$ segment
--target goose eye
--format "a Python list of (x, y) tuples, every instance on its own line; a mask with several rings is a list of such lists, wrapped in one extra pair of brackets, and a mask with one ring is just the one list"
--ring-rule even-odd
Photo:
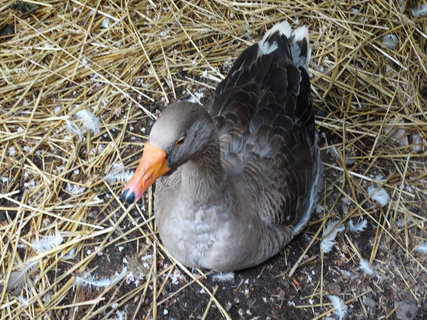
[(183, 144), (183, 143), (185, 139), (184, 135), (183, 137), (179, 138), (176, 142), (176, 145), (180, 145)]

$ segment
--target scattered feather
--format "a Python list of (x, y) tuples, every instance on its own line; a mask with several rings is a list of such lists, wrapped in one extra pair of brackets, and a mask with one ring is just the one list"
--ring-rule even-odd
[(126, 284), (130, 284), (131, 282), (135, 282), (135, 276), (134, 276), (132, 271), (131, 271), (127, 274), (126, 279)]
[(189, 102), (201, 104), (201, 100), (204, 96), (204, 93), (202, 92), (195, 92), (193, 93), (189, 91), (187, 92), (190, 94), (190, 98), (188, 100)]
[(25, 307), (28, 307), (29, 306), (29, 302), (28, 299), (22, 296), (17, 296), (17, 300)]
[[(341, 157), (336, 147), (334, 146), (332, 146), (331, 149), (329, 149), (331, 155), (340, 163), (341, 161)], [(355, 160), (347, 157), (344, 158), (345, 165), (350, 165), (354, 164)]]
[(172, 275), (171, 276), (171, 280), (172, 284), (177, 285), (180, 281), (184, 279), (184, 278), (180, 271), (176, 269)]
[(340, 160), (341, 157), (340, 156), (336, 147), (334, 146), (333, 145), (331, 149), (329, 149), (330, 151), (330, 153), (335, 159)]
[(423, 4), (419, 6), (419, 7), (411, 9), (412, 15), (415, 17), (420, 17), (427, 16), (427, 4)]
[(8, 152), (9, 150), (9, 155), (12, 156), (14, 156), (16, 154), (16, 150), (12, 145), (10, 148), (9, 146)]
[(234, 273), (232, 272), (228, 272), (224, 273), (220, 272), (214, 275), (213, 274), (212, 280), (214, 281), (218, 281), (225, 282), (230, 281), (234, 279)]
[(70, 259), (75, 257), (76, 255), (76, 250), (77, 249), (73, 248), (72, 249), (67, 252), (67, 253), (62, 256), (63, 259)]
[(45, 237), (40, 240), (36, 240), (32, 241), (31, 246), (33, 249), (39, 253), (42, 253), (47, 251), (59, 245), (63, 242), (63, 238), (60, 232), (58, 230), (55, 235), (52, 235)]
[[(418, 308), (419, 310), (418, 303), (415, 301), (407, 299), (399, 302), (395, 301), (394, 306), (396, 309), (395, 314), (395, 318), (398, 320), (415, 320), (417, 318)], [(426, 317), (422, 316), (420, 317), (426, 319), (424, 318)]]
[(375, 300), (370, 297), (369, 297), (365, 295), (362, 299), (363, 304), (368, 307), (368, 311), (370, 315), (373, 315), (373, 308), (374, 308), (376, 304)]
[(103, 28), (107, 29), (109, 26), (109, 18), (107, 17), (103, 19), (100, 25), (101, 28)]
[(21, 268), (18, 269), (18, 270), (11, 273), (7, 287), (7, 291), (13, 290), (11, 289), (22, 287), (29, 272), (33, 270), (33, 269), (38, 263), (38, 261), (34, 261), (29, 263), (24, 263)]
[(123, 320), (127, 319), (126, 314), (126, 312), (124, 311), (116, 310), (117, 320)]
[(129, 170), (125, 170), (125, 169), (122, 164), (115, 163), (115, 165), (114, 163), (106, 176), (105, 175), (105, 180), (110, 184), (117, 182), (128, 181), (131, 177), (133, 172)]
[(364, 273), (369, 276), (376, 276), (379, 278), (380, 276), (375, 267), (368, 261), (364, 259), (361, 259), (359, 266), (359, 267), (362, 271)]
[(386, 47), (390, 49), (394, 49), (397, 45), (398, 43), (398, 39), (396, 35), (394, 34), (387, 34), (389, 35), (385, 35), (382, 39), (382, 42)]
[(382, 183), (385, 183), (386, 181), (386, 179), (384, 179), (383, 175), (379, 174), (378, 173), (375, 177), (376, 180)]
[(370, 186), (367, 188), (367, 192), (368, 194), (371, 198), (373, 200), (380, 204), (381, 207), (383, 207), (390, 201), (390, 197), (386, 190), (382, 188), (378, 189), (376, 187)]
[(110, 279), (111, 278), (105, 278), (97, 280), (92, 276), (83, 277), (77, 276), (76, 275), (75, 282), (77, 285), (98, 287), (108, 287), (112, 285), (113, 285), (121, 280), (125, 277), (127, 272), (127, 268), (125, 267), (124, 267), (119, 275), (117, 272), (115, 276)]
[(406, 221), (405, 218), (402, 218), (397, 221), (396, 222), (395, 224), (400, 228), (406, 227), (405, 226), (405, 224), (409, 226), (411, 224), (411, 220), (409, 214), (406, 216)]
[(353, 273), (347, 270), (344, 270), (340, 269), (340, 271), (343, 276), (353, 280), (354, 279), (356, 278), (356, 275)]
[(80, 137), (82, 136), (82, 132), (81, 131), (77, 126), (75, 123), (70, 120), (66, 120), (66, 128), (67, 132), (71, 135), (78, 135)]
[(323, 253), (329, 253), (333, 248), (336, 243), (335, 239), (338, 232), (341, 232), (345, 230), (345, 228), (342, 224), (340, 227), (336, 228), (335, 229), (336, 225), (340, 222), (337, 220), (335, 221), (328, 221), (327, 225), (324, 229), (323, 234), (324, 238), (321, 242), (320, 247)]
[(408, 145), (408, 141), (407, 130), (406, 132), (405, 128), (401, 128), (391, 124), (387, 127), (390, 127), (390, 129), (387, 133), (388, 136), (392, 139), (396, 141), (400, 146), (404, 146)]
[(420, 136), (421, 135), (416, 134), (412, 134), (411, 136), (412, 142), (411, 147), (414, 153), (422, 153), (423, 151), (423, 142)]
[(360, 232), (364, 231), (364, 230), (367, 226), (367, 220), (365, 219), (355, 224), (353, 223), (352, 219), (350, 219), (348, 225), (349, 223), (349, 228), (351, 232)]
[(329, 299), (333, 307), (335, 308), (334, 313), (336, 317), (341, 320), (342, 319), (344, 318), (347, 313), (348, 307), (344, 303), (338, 296), (334, 295), (328, 295), (328, 299)]
[(84, 277), (76, 276), (75, 281), (77, 285), (87, 286), (92, 287), (106, 287), (110, 286), (111, 282), (111, 280), (107, 278), (105, 278), (98, 280), (94, 280), (96, 279), (92, 276)]
[(100, 122), (98, 118), (90, 111), (85, 109), (81, 110), (79, 110), (76, 114), (77, 118), (82, 121), (83, 126), (86, 130), (90, 130), (92, 133), (97, 134), (99, 131), (100, 126)]
[(423, 242), (422, 244), (415, 249), (415, 251), (423, 254), (427, 254), (427, 242)]
[(67, 182), (65, 190), (70, 193), (74, 195), (78, 195), (83, 193), (86, 189), (85, 187), (74, 184)]

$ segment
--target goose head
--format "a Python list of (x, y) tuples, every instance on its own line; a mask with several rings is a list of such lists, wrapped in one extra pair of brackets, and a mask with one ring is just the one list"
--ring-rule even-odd
[(132, 203), (139, 200), (144, 193), (157, 179), (163, 175), (171, 173), (177, 168), (193, 157), (197, 156), (207, 145), (215, 141), (216, 133), (214, 122), (206, 110), (201, 106), (197, 104), (186, 102), (178, 102), (170, 105), (161, 113), (152, 128), (148, 140), (145, 144), (142, 158), (135, 172), (122, 191), (122, 199), (128, 203)]

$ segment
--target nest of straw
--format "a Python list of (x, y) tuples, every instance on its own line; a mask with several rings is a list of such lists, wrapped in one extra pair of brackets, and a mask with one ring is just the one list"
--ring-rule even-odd
[[(299, 297), (291, 301), (273, 288), (269, 299), (279, 299), (280, 308), (265, 306), (272, 318), (279, 309), (296, 308), (303, 317), (318, 319), (340, 308), (327, 299), (339, 268), (355, 274), (357, 279), (345, 277), (338, 293), (344, 307), (351, 306), (347, 318), (399, 317), (400, 303), (409, 300), (420, 306), (426, 303), (426, 135), (427, 121), (426, 32), (425, 3), (389, 0), (344, 2), (292, 1), (163, 1), (13, 1), (5, 0), (0, 5), (0, 293), (1, 297), (0, 318), (138, 319), (164, 318), (186, 290), (203, 291), (206, 298), (201, 311), (182, 311), (177, 318), (251, 318), (260, 314), (228, 306), (220, 291), (233, 289), (208, 282), (209, 273), (198, 270), (189, 270), (169, 257), (158, 238), (152, 210), (151, 190), (141, 204), (126, 207), (118, 197), (124, 182), (139, 159), (143, 142), (158, 111), (174, 100), (191, 99), (206, 102), (239, 53), (257, 40), (273, 24), (286, 19), (294, 26), (305, 24), (309, 26), (313, 53), (310, 65), (312, 88), (325, 170), (325, 184), (317, 211), (310, 223), (307, 233), (311, 240), (301, 246), (290, 244), (295, 250), (285, 249), (285, 259), (293, 252), (292, 264), (275, 272), (274, 281)], [(319, 244), (328, 236), (324, 231), (331, 219), (340, 230), (331, 253), (322, 252)], [(320, 276), (299, 296), (301, 279), (313, 271)], [(351, 232), (348, 223), (366, 222), (367, 229)], [(389, 295), (380, 294), (384, 285)], [(370, 306), (366, 297), (377, 302)], [(369, 275), (369, 267), (376, 269)]]

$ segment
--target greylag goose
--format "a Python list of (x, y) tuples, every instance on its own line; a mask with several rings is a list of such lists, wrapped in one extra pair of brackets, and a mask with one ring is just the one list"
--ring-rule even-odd
[(206, 268), (221, 271), (234, 271), (258, 265), (279, 252), (306, 224), (316, 203), (321, 170), (314, 123), (314, 115), (310, 92), (310, 83), (307, 68), (311, 52), (307, 27), (300, 27), (293, 31), (285, 20), (271, 28), (259, 42), (244, 50), (234, 63), (226, 78), (218, 85), (213, 100), (207, 108), (191, 102), (179, 102), (169, 105), (159, 116), (153, 126), (145, 146), (140, 164), (122, 192), (122, 198), (129, 203), (137, 201), (152, 183), (156, 182), (154, 209), (157, 226), (164, 246), (173, 257), (188, 267)]

